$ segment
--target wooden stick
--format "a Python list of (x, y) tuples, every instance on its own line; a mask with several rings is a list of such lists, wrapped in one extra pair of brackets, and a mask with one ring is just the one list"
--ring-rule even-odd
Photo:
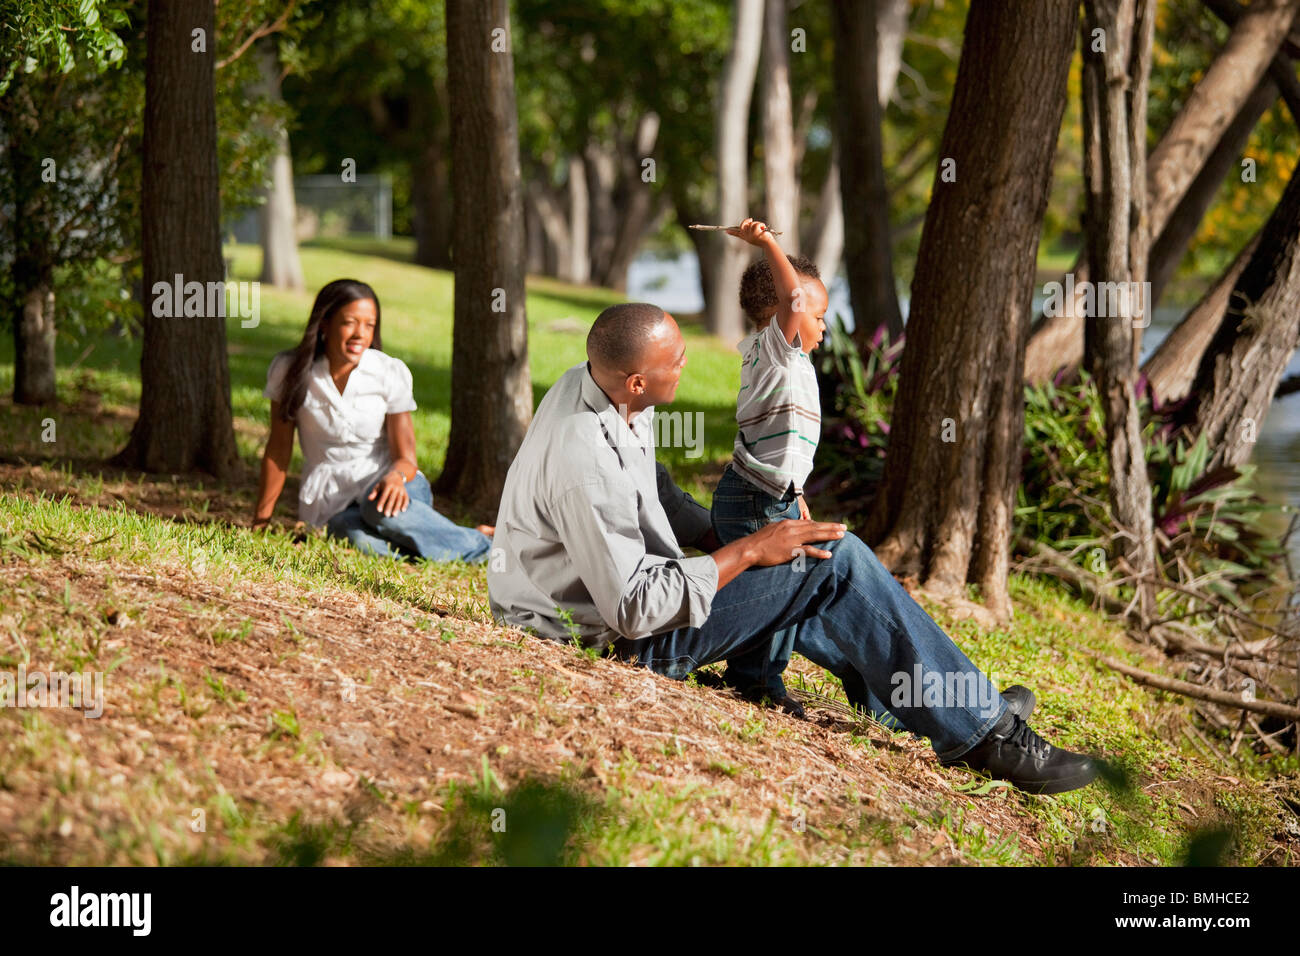
[[(703, 231), (725, 231), (729, 229), (739, 229), (739, 226), (727, 226), (699, 224), (693, 224), (688, 226), (689, 229)], [(772, 235), (777, 236), (783, 235), (782, 231), (776, 231), (769, 228), (766, 231)]]
[(1147, 672), (1103, 655), (1095, 655), (1096, 659), (1107, 667), (1132, 678), (1140, 683), (1181, 695), (1212, 702), (1226, 706), (1294, 721), (1300, 719), (1300, 708), (1272, 701), (1246, 700), (1237, 694), (1201, 687), (1192, 683)]

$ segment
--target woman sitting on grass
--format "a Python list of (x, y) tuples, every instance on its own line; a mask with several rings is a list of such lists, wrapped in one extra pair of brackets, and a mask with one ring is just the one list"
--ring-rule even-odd
[(271, 400), (271, 430), (263, 459), (254, 528), (266, 526), (283, 489), (297, 427), (305, 461), (298, 501), (299, 519), (349, 541), (364, 552), (387, 556), (400, 555), (435, 560), (484, 561), (490, 548), (493, 528), (481, 524), (476, 530), (455, 525), (432, 508), (431, 486), (417, 467), (411, 411), (415, 409), (411, 373), (404, 362), (381, 351), (379, 300), (370, 286), (355, 280), (341, 279), (328, 283), (317, 295), (302, 341), (295, 349), (278, 354), (271, 363), (264, 395)]

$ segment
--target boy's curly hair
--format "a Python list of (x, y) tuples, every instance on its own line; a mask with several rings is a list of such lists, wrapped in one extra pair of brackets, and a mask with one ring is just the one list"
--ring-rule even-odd
[[(739, 289), (739, 299), (742, 310), (755, 325), (760, 327), (771, 319), (778, 305), (778, 299), (773, 278), (769, 264), (763, 256), (747, 267), (742, 276)], [(820, 272), (815, 262), (806, 255), (786, 256), (796, 273), (809, 278), (821, 280)]]

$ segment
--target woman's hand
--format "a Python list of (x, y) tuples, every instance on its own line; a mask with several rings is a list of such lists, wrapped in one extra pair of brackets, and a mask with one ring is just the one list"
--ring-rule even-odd
[(811, 520), (810, 512), (803, 496), (799, 495), (797, 498), (800, 515), (801, 520)]
[(406, 510), (409, 505), (410, 499), (405, 487), (406, 480), (397, 468), (393, 468), (375, 486), (367, 497), (373, 501), (378, 496), (376, 506), (380, 513), (389, 517)]

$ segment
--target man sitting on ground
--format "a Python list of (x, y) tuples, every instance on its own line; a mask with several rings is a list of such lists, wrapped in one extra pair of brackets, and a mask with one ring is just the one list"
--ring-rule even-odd
[[(858, 680), (908, 731), (928, 737), (942, 764), (965, 764), (1035, 793), (1057, 793), (1088, 785), (1098, 774), (1092, 759), (1048, 744), (1026, 725), (1027, 706), (1006, 699), (880, 564), (868, 547), (840, 523), (785, 519), (720, 548), (711, 531), (709, 512), (674, 484), (655, 458), (652, 423), (654, 406), (672, 402), (686, 361), (683, 337), (671, 316), (651, 304), (623, 304), (602, 311), (587, 337), (588, 362), (566, 371), (541, 402), (505, 482), (488, 573), (489, 602), (496, 620), (550, 638), (581, 641), (673, 678), (766, 644), (773, 630), (798, 625), (794, 650), (834, 672), (849, 666)], [(693, 546), (710, 553), (688, 558), (681, 548)]]

